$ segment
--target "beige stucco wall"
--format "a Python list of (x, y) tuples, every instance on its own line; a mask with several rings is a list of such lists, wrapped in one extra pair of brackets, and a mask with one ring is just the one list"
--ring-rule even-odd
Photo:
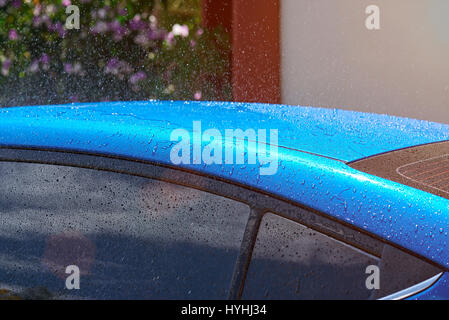
[[(344, 109), (384, 113), (449, 123), (449, 0), (281, 0), (282, 94), (282, 103), (343, 108)], [(380, 9), (380, 30), (370, 31), (365, 28), (365, 8), (372, 4), (378, 5)]]

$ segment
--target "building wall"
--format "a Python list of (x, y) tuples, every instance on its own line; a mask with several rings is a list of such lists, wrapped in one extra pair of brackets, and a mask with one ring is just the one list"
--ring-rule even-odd
[[(287, 104), (320, 106), (398, 115), (449, 123), (449, 0), (281, 0), (281, 64), (282, 102)], [(380, 30), (369, 31), (365, 26), (365, 8), (372, 4), (380, 6)]]

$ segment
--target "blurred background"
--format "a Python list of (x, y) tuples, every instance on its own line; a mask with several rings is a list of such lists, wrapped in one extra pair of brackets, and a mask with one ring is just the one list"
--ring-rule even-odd
[[(78, 1), (62, 0), (39, 1), (0, 0), (0, 64), (1, 68), (0, 83), (0, 106), (97, 101), (165, 99), (210, 100), (231, 100), (231, 95), (228, 80), (229, 66), (228, 52), (229, 48), (228, 35), (217, 26), (214, 30), (206, 30), (201, 27), (201, 0), (114, 0), (98, 1), (82, 0)], [(64, 28), (67, 17), (66, 8), (71, 5), (79, 6), (80, 30)]]
[[(449, 123), (449, 0), (444, 0), (314, 0), (282, 0), (282, 103), (299, 104), (339, 108), (397, 115)], [(369, 30), (364, 26), (368, 15), (364, 12), (368, 5), (377, 5), (380, 12), (380, 30)]]
[[(0, 0), (0, 106), (96, 101), (167, 99), (194, 100), (224, 100), (279, 103), (345, 109), (397, 115), (449, 123), (449, 0), (207, 0), (110, 0), (104, 1), (76, 0)], [(64, 10), (72, 4), (80, 8), (80, 30), (63, 28), (68, 15)], [(369, 15), (364, 11), (370, 4), (379, 7), (380, 30), (370, 30), (364, 25)]]

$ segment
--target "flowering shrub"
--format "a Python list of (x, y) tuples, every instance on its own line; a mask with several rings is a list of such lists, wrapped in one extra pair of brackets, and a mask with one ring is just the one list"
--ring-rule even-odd
[[(230, 87), (228, 81), (228, 46), (227, 35), (222, 32), (206, 32), (200, 27), (199, 0), (193, 0), (173, 10), (174, 1), (109, 0), (105, 1), (69, 0), (39, 1), (0, 0), (0, 106), (32, 104), (46, 104), (79, 101), (133, 100), (156, 99), (191, 99), (230, 100)], [(80, 29), (69, 29), (64, 26), (67, 18), (66, 7), (76, 4), (80, 10)]]

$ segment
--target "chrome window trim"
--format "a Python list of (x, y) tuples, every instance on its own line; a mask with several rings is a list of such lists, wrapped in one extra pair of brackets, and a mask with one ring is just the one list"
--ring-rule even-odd
[(429, 288), (436, 283), (443, 274), (443, 272), (442, 272), (438, 274), (429, 279), (415, 285), (408, 288), (387, 296), (379, 299), (377, 300), (402, 300), (419, 293)]

